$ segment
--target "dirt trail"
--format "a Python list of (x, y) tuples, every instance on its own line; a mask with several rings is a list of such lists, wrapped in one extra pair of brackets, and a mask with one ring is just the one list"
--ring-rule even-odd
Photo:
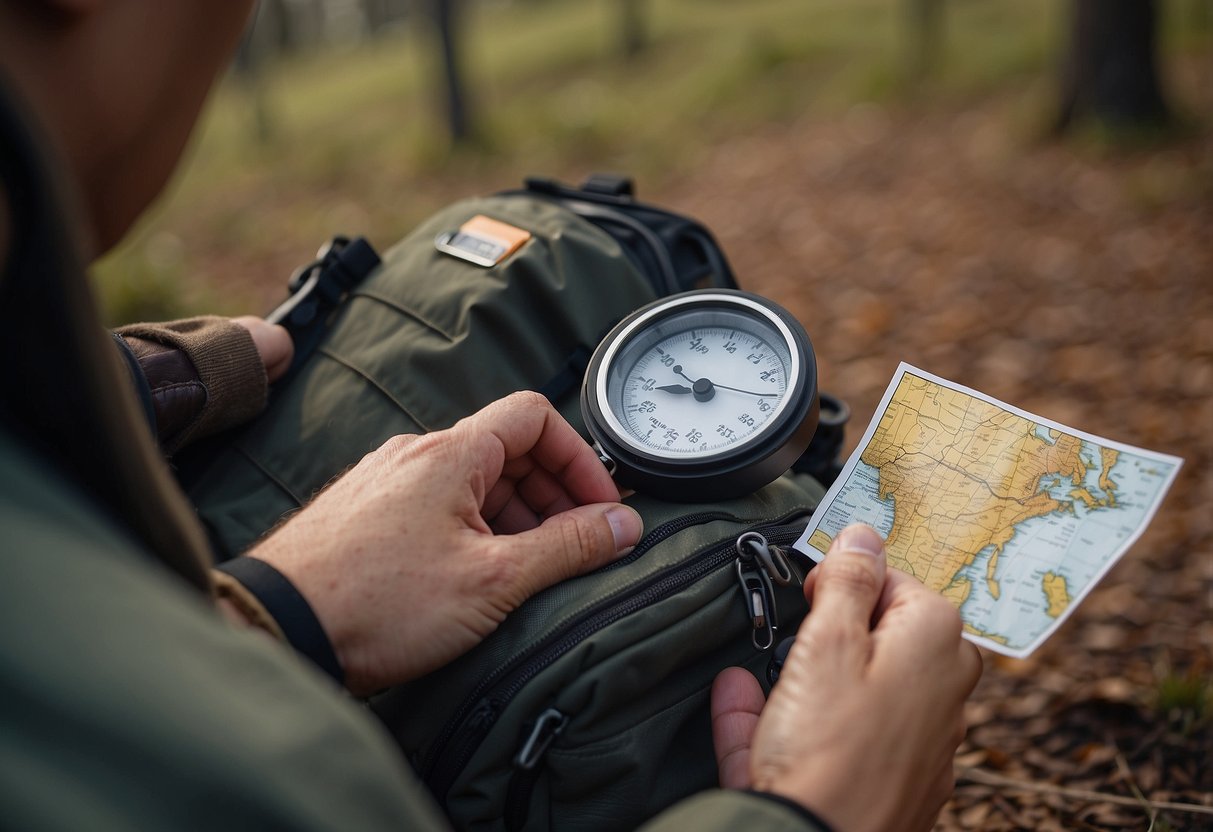
[[(971, 732), (961, 754), (962, 784), (941, 822), (944, 829), (1148, 829), (1149, 813), (1135, 798), (1213, 806), (1213, 719), (1194, 727), (1170, 676), (1213, 687), (1213, 293), (1213, 142), (1198, 139), (1162, 152), (1099, 157), (1055, 145), (1027, 143), (1008, 134), (1004, 111), (996, 101), (962, 112), (905, 115), (859, 106), (841, 121), (773, 128), (717, 149), (697, 180), (678, 183), (659, 199), (694, 213), (718, 233), (744, 286), (782, 301), (804, 322), (817, 348), (823, 387), (847, 399), (853, 410), (853, 446), (900, 359), (1077, 428), (1184, 457), (1184, 470), (1152, 527), (1051, 641), (1027, 662), (987, 657), (987, 671), (970, 707)], [(1170, 810), (1161, 819), (1175, 829), (1213, 828), (1213, 816)], [(1057, 791), (1056, 786), (1125, 796), (1129, 806)], [(1044, 784), (1044, 792), (1004, 784), (1001, 778)]]

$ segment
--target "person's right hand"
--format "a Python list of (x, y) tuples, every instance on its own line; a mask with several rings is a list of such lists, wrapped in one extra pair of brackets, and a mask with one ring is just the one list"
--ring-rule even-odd
[(619, 491), (594, 451), (540, 394), (515, 393), (442, 430), (423, 435), (397, 436), (370, 454), (249, 553), (279, 569), (308, 601), (331, 641), (351, 692), (366, 694), (428, 673), (472, 648), (529, 596), (562, 580), (605, 565), (636, 544), (642, 532), (641, 517), (619, 501)]
[(767, 703), (756, 679), (739, 667), (723, 671), (713, 688), (713, 730), (722, 786), (775, 793), (803, 804), (841, 832), (929, 830), (954, 787), (953, 756), (965, 733), (963, 703), (981, 675), (981, 658), (975, 646), (961, 639), (961, 620), (950, 603), (904, 572), (886, 569), (882, 539), (868, 526), (852, 526), (839, 534), (822, 564), (811, 572), (804, 590), (812, 605)]

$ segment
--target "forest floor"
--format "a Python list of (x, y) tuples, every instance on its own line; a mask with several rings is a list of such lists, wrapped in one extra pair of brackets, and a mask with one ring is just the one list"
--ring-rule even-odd
[(858, 439), (900, 360), (1077, 428), (1185, 458), (1184, 468), (1152, 526), (1051, 640), (1025, 661), (985, 654), (986, 672), (968, 707), (969, 734), (958, 757), (958, 791), (941, 818), (941, 829), (1213, 829), (1213, 229), (1213, 141), (1192, 138), (1161, 153), (1076, 152), (1072, 145), (1019, 142), (1007, 133), (996, 102), (970, 109), (906, 114), (857, 107), (842, 121), (776, 127), (719, 148), (701, 178), (676, 184), (662, 200), (692, 210), (718, 234), (744, 287), (780, 300), (802, 320), (815, 343), (823, 386), (851, 406), (850, 448)]

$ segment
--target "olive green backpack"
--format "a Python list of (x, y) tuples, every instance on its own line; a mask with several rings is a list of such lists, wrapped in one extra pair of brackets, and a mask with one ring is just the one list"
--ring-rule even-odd
[[(523, 191), (460, 202), (436, 214), (382, 258), (358, 241), (334, 247), (293, 280), (294, 295), (276, 315), (291, 325), (301, 352), (286, 383), (275, 386), (267, 412), (253, 424), (180, 460), (183, 480), (220, 553), (237, 555), (341, 472), (393, 435), (442, 429), (497, 398), (520, 389), (543, 390), (571, 423), (585, 433), (577, 403), (581, 373), (598, 339), (623, 316), (662, 295), (700, 286), (735, 286), (727, 263), (706, 230), (687, 218), (635, 202), (628, 181), (599, 177), (577, 190), (535, 179)], [(743, 664), (764, 679), (777, 632), (792, 633), (806, 607), (795, 579), (780, 587), (750, 550), (738, 552), (738, 535), (757, 529), (772, 543), (790, 543), (803, 528), (824, 489), (808, 474), (788, 474), (750, 496), (711, 504), (664, 503), (658, 495), (636, 495), (627, 500), (644, 518), (646, 534), (632, 553), (617, 563), (544, 591), (519, 608), (483, 643), (442, 670), (373, 698), (369, 705), (398, 741), (457, 829), (631, 829), (685, 795), (716, 785), (707, 696), (714, 677), (724, 667)]]

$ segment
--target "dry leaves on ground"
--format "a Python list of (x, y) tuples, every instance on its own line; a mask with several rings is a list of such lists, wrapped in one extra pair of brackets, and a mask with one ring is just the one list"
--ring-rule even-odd
[[(701, 178), (661, 195), (662, 201), (695, 213), (718, 233), (744, 286), (782, 301), (806, 324), (818, 353), (823, 387), (847, 399), (855, 416), (849, 440), (856, 441), (899, 361), (904, 360), (1067, 425), (1186, 458), (1183, 472), (1151, 528), (1051, 640), (1028, 661), (1011, 661), (988, 654), (986, 673), (969, 706), (971, 730), (958, 758), (959, 790), (941, 818), (941, 829), (1149, 829), (1206, 829), (1213, 829), (1213, 619), (1213, 142), (1197, 139), (1159, 152), (1092, 158), (1061, 145), (1028, 146), (1009, 137), (997, 101), (971, 111), (905, 116), (861, 106), (839, 123), (808, 123), (766, 131), (718, 149)], [(1150, 808), (1147, 802), (1207, 806), (1208, 812)]]

